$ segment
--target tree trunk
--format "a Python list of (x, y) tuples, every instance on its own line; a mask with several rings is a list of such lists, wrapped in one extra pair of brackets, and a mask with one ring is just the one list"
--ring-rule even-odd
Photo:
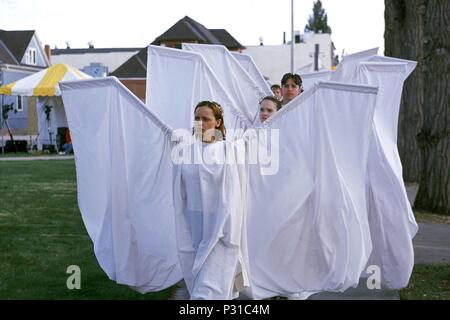
[(416, 208), (424, 209), (446, 214), (450, 214), (450, 113), (450, 109), (448, 96), (450, 91), (450, 77), (449, 63), (450, 59), (449, 30), (449, 0), (385, 0), (385, 18), (386, 28), (385, 37), (386, 55), (417, 61), (418, 67), (411, 77), (406, 81), (402, 101), (399, 123), (398, 146), (404, 169), (403, 174), (406, 182), (419, 182), (419, 189), (415, 204)]
[(418, 193), (415, 204), (416, 207), (446, 214), (450, 214), (450, 107), (449, 103), (450, 81), (450, 42), (449, 31), (450, 25), (449, 20), (450, 2), (446, 0), (428, 0), (425, 8), (424, 39), (424, 68), (423, 73), (425, 86), (424, 87), (424, 121), (419, 138), (419, 144), (422, 160), (422, 169)]
[(417, 61), (418, 65), (414, 72), (405, 83), (402, 100), (399, 118), (398, 146), (403, 168), (403, 177), (406, 182), (418, 182), (420, 177), (421, 165), (421, 160), (420, 153), (416, 137), (420, 134), (423, 118), (423, 90), (419, 89), (423, 87), (423, 78), (421, 74), (423, 56), (421, 46), (416, 45), (423, 41), (422, 23), (423, 19), (423, 15), (418, 9), (424, 0), (385, 0), (385, 21), (386, 25), (385, 38), (385, 55), (395, 57)]

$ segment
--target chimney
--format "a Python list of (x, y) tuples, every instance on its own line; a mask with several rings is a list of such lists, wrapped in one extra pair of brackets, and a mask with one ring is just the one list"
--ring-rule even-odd
[(47, 45), (44, 46), (44, 50), (46, 55), (49, 62), (50, 65), (51, 63), (51, 50), (50, 45), (45, 44)]
[(93, 42), (89, 41), (91, 42), (88, 42), (89, 49), (94, 49), (94, 46)]
[(283, 32), (283, 45), (286, 44), (286, 32)]

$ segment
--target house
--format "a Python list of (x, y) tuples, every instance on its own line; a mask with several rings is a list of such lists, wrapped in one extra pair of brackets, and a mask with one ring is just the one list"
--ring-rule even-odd
[[(231, 51), (236, 51), (240, 52), (246, 48), (224, 29), (208, 29), (203, 25), (189, 17), (185, 16), (166, 31), (155, 39), (151, 44), (156, 45), (174, 48), (181, 48), (181, 43), (192, 43), (207, 44), (224, 45)], [(146, 84), (147, 48), (144, 48), (129, 59), (122, 65), (110, 74), (115, 76), (137, 96), (142, 100), (145, 101)]]
[[(333, 44), (331, 40), (330, 34), (322, 34), (309, 33), (301, 35), (294, 45), (294, 72), (299, 74), (327, 70), (332, 70), (334, 61), (333, 54)], [(251, 56), (265, 78), (272, 84), (280, 84), (281, 78), (285, 73), (290, 72), (291, 54), (291, 48), (290, 43), (279, 45), (270, 45), (248, 46), (244, 53)]]
[[(10, 31), (0, 30), (0, 86), (14, 82), (50, 66), (48, 59), (36, 33), (34, 30), (18, 31)], [(0, 118), (1, 129), (0, 136), (8, 135), (5, 125), (4, 118), (8, 117), (8, 123), (13, 135), (28, 135), (37, 134), (36, 116), (34, 101), (32, 98), (0, 95), (0, 103), (1, 107)], [(6, 110), (6, 106), (12, 105), (13, 110), (6, 112), (2, 112)], [(0, 144), (4, 143), (1, 139)]]
[(54, 49), (51, 50), (51, 64), (64, 63), (73, 66), (93, 77), (104, 77), (115, 70), (132, 56), (139, 52), (143, 48), (96, 48), (90, 43), (88, 48), (76, 48)]

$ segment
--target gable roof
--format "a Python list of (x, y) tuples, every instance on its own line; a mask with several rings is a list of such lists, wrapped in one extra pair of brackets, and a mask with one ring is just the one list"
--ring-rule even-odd
[(245, 49), (245, 47), (238, 42), (227, 30), (223, 29), (209, 29), (209, 30), (220, 42), (222, 44), (228, 48), (229, 49)]
[(3, 42), (4, 41), (0, 40), (0, 63), (4, 63), (9, 64), (16, 65), (20, 64), (18, 62), (13, 55), (6, 46)]
[(213, 35), (211, 31), (199, 23), (187, 16), (185, 16), (165, 32), (154, 40), (151, 44), (154, 45), (159, 45), (163, 42), (168, 41), (175, 41), (179, 40), (190, 41), (198, 41), (199, 43), (210, 44), (221, 44), (221, 42)]
[[(176, 41), (184, 42), (193, 41), (203, 44), (208, 44), (223, 45), (230, 49), (246, 49), (241, 44), (224, 29), (216, 29), (210, 30), (186, 15), (185, 17), (181, 19), (165, 32), (156, 38), (151, 44), (154, 45), (160, 45), (165, 42)], [(129, 59), (114, 71), (110, 75), (120, 78), (146, 78), (147, 48), (145, 48)]]
[(138, 53), (134, 55), (125, 62), (114, 71), (115, 72), (110, 73), (111, 76), (115, 76), (119, 78), (146, 78), (147, 74), (147, 46), (146, 48), (141, 49)]
[(17, 61), (20, 63), (31, 40), (35, 33), (35, 30), (17, 31), (10, 31), (0, 30), (0, 40), (2, 40), (4, 44), (9, 50)]

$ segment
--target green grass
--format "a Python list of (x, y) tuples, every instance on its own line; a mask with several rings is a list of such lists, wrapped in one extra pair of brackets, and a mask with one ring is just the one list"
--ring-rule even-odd
[(413, 273), (407, 288), (400, 291), (400, 298), (403, 300), (450, 300), (450, 265), (429, 265), (419, 264), (414, 267)]
[[(75, 164), (73, 160), (56, 161), (34, 161), (0, 162), (0, 299), (168, 299), (174, 292), (174, 287), (157, 293), (140, 294), (125, 286), (119, 285), (109, 279), (99, 266), (93, 252), (93, 246), (84, 226), (77, 204), (76, 193)], [(81, 290), (67, 290), (66, 282), (69, 275), (66, 271), (69, 265), (78, 265), (81, 270)]]
[(51, 153), (47, 151), (43, 151), (23, 152), (18, 152), (16, 153), (12, 152), (2, 153), (0, 150), (0, 159), (3, 158), (22, 157), (32, 157), (47, 156), (45, 157), (52, 156), (59, 156), (55, 153)]

